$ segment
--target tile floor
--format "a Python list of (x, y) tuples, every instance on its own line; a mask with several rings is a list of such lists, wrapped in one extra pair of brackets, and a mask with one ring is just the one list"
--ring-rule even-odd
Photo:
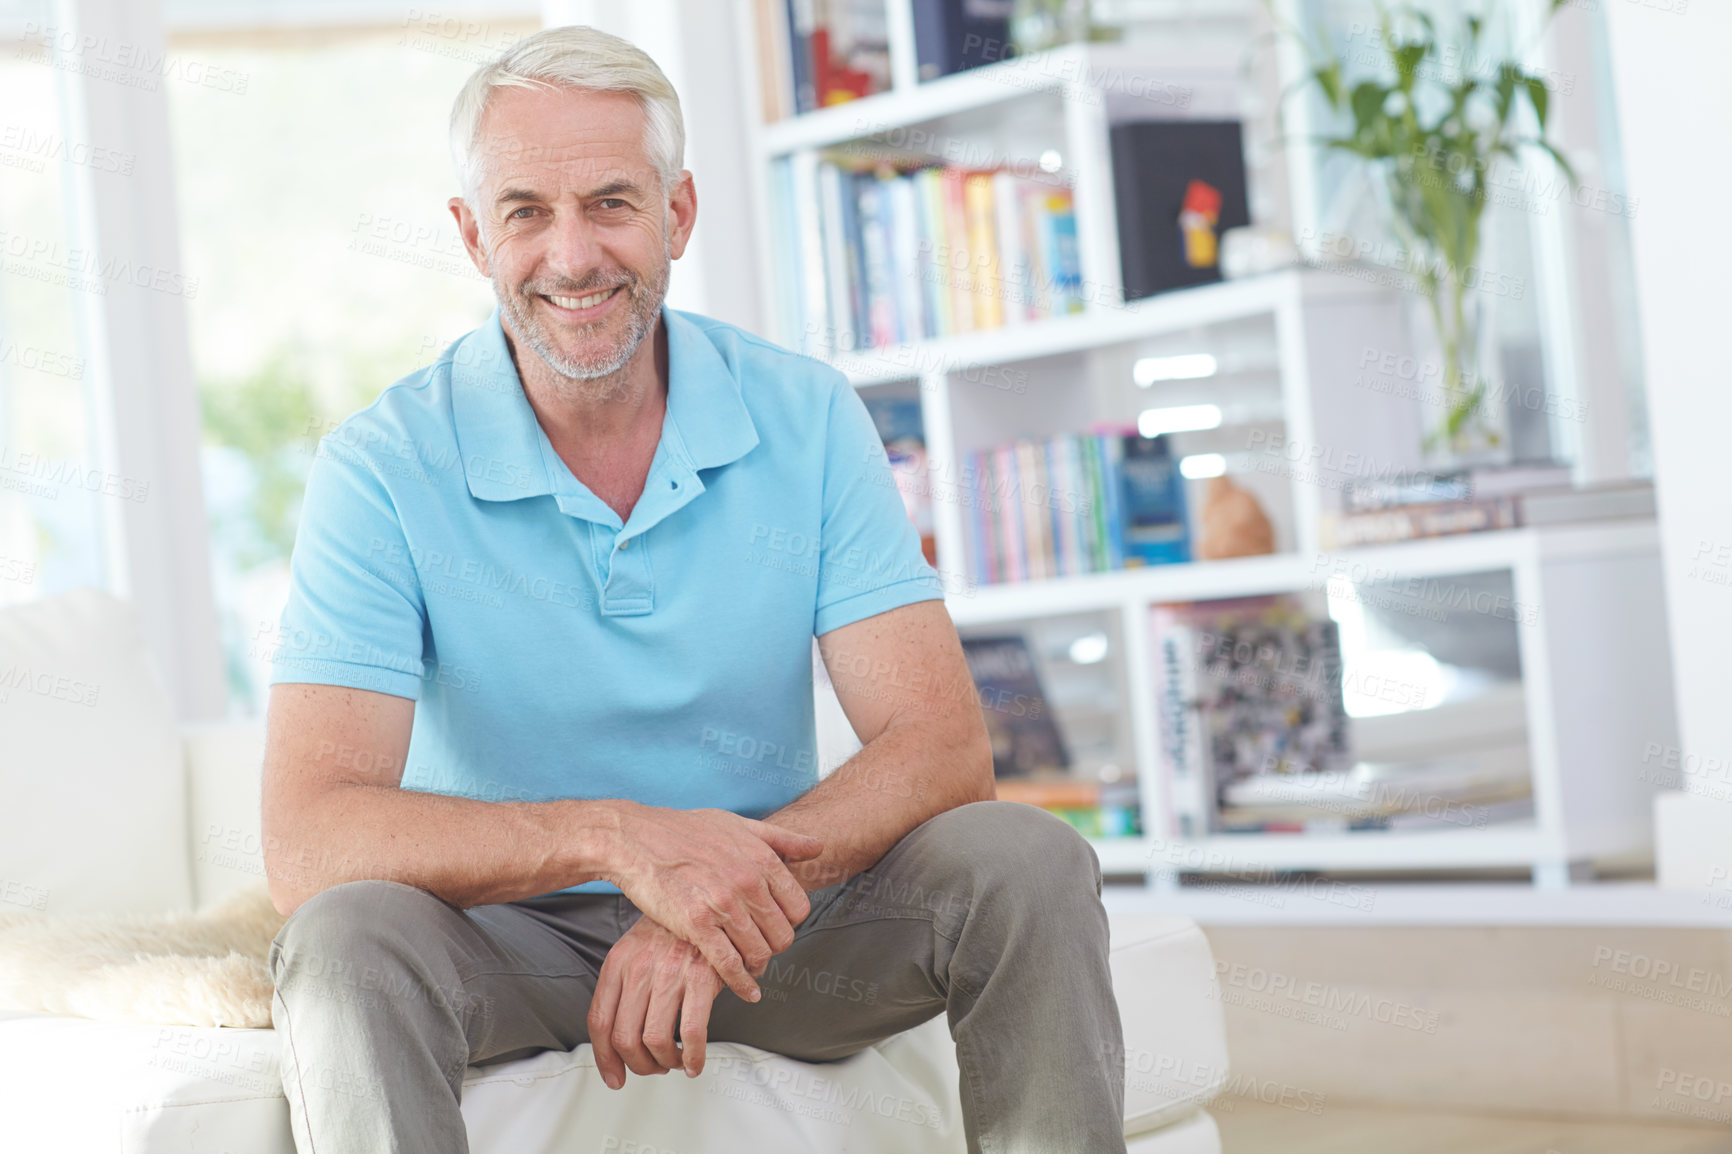
[(1219, 1099), (1210, 1108), (1222, 1132), (1224, 1154), (1732, 1154), (1732, 1128), (1658, 1123), (1620, 1123), (1458, 1112), (1437, 1113), (1406, 1109), (1328, 1104), (1316, 1115), (1245, 1099)]

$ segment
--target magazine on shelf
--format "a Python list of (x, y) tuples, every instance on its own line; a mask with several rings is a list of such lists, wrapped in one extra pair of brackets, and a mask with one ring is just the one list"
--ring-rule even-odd
[(1271, 596), (1152, 607), (1150, 621), (1156, 669), (1158, 749), (1174, 835), (1193, 838), (1220, 828), (1219, 810), (1225, 792), (1251, 778), (1343, 771), (1352, 761), (1343, 692), (1341, 650), (1335, 622), (1309, 613), (1290, 595)]
[(995, 777), (1006, 779), (1035, 777), (1063, 772), (1071, 766), (1068, 752), (1046, 698), (1026, 638), (1017, 635), (962, 639), (964, 654), (979, 697), (991, 743)]

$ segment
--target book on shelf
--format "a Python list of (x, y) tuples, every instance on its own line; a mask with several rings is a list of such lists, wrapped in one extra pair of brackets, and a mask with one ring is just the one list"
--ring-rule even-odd
[(966, 457), (967, 505), (965, 521), (975, 581), (997, 583), (1076, 575), (1190, 560), (1190, 530), (1185, 483), (1165, 437), (1149, 438), (1109, 425), (1103, 431), (1016, 442), (971, 452)]
[(1109, 132), (1124, 298), (1127, 302), (1174, 289), (1220, 281), (1219, 238), (1225, 230), (1250, 225), (1241, 125), (1236, 121), (1130, 121), (1111, 126)]
[(1010, 53), (1010, 22), (1013, 0), (913, 0), (918, 79), (923, 82), (1005, 59)]
[(1220, 820), (1222, 830), (1270, 832), (1276, 827), (1301, 827), (1310, 833), (1321, 823), (1336, 822), (1365, 829), (1478, 828), (1496, 821), (1517, 820), (1525, 802), (1531, 817), (1532, 784), (1526, 743), (1407, 762), (1358, 762), (1345, 771), (1309, 771), (1248, 776), (1223, 787)]
[(1372, 511), (1323, 516), (1320, 526), (1320, 541), (1324, 549), (1345, 549), (1360, 546), (1511, 528), (1519, 524), (1516, 500), (1507, 496), (1482, 500), (1449, 501), (1394, 507)]
[(920, 536), (922, 551), (929, 565), (937, 565), (932, 498), (920, 401), (916, 398), (899, 398), (869, 393), (862, 397), (886, 451), (896, 485), (910, 519)]
[(1413, 471), (1376, 478), (1349, 481), (1343, 488), (1344, 508), (1350, 512), (1374, 511), (1394, 507), (1508, 497), (1532, 490), (1566, 488), (1571, 485), (1571, 466), (1556, 462), (1538, 462), (1499, 467), (1482, 467), (1440, 472)]
[(1226, 792), (1245, 781), (1271, 775), (1339, 772), (1351, 761), (1338, 629), (1332, 620), (1311, 614), (1290, 594), (1151, 607), (1149, 624), (1155, 663), (1157, 743), (1172, 835), (1195, 838), (1221, 828), (1220, 810)]
[(964, 653), (982, 708), (991, 745), (996, 779), (1030, 778), (1061, 773), (1070, 767), (1070, 756), (1045, 695), (1027, 640), (1021, 635), (963, 638)]
[(908, 156), (807, 155), (780, 157), (771, 166), (772, 209), (783, 238), (776, 248), (776, 275), (794, 281), (779, 288), (778, 304), (789, 343), (812, 355), (913, 342), (1081, 311), (1083, 302), (1072, 193), (1057, 178), (933, 165)]

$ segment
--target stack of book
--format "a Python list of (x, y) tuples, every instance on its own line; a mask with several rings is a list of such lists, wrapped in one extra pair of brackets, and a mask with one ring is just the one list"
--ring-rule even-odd
[(1440, 473), (1410, 473), (1351, 483), (1344, 488), (1342, 512), (1324, 517), (1320, 534), (1324, 549), (1338, 549), (1414, 539), (1525, 526), (1552, 525), (1616, 518), (1653, 517), (1655, 508), (1652, 484), (1639, 480), (1572, 488), (1570, 467), (1556, 462)]
[(1294, 597), (1284, 595), (1152, 607), (1150, 623), (1157, 676), (1159, 752), (1173, 835), (1196, 838), (1225, 828), (1221, 820), (1222, 794), (1251, 779), (1343, 772), (1351, 762), (1339, 635), (1334, 621), (1309, 614)]
[(964, 500), (974, 579), (981, 583), (1011, 582), (1101, 572), (1128, 567), (1189, 561), (1191, 555), (1185, 483), (1166, 439), (1115, 431), (1061, 436), (1043, 441), (1023, 440), (966, 455)]
[(997, 328), (1083, 309), (1072, 191), (1057, 180), (1003, 171), (820, 158), (810, 152), (776, 160), (771, 180), (772, 218), (788, 230), (775, 249), (783, 328), (802, 351), (816, 355), (923, 340), (966, 331)]
[(1309, 772), (1254, 775), (1228, 784), (1222, 791), (1220, 827), (1230, 831), (1319, 833), (1358, 829), (1482, 828), (1493, 823), (1532, 819), (1532, 786), (1526, 747), (1522, 745), (1411, 762), (1358, 762), (1345, 772)]
[(1059, 817), (1086, 836), (1100, 838), (1138, 836), (1141, 832), (1140, 809), (1135, 778), (1108, 783), (1069, 778), (1024, 780), (1002, 780), (997, 783), (997, 799), (1039, 806)]
[[(770, 122), (888, 89), (890, 73), (886, 0), (754, 0), (764, 116)], [(1012, 0), (913, 0), (918, 78), (923, 82), (1002, 60), (1012, 55), (1010, 24)]]

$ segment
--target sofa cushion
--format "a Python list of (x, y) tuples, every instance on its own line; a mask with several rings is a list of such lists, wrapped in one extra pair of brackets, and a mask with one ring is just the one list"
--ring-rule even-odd
[(190, 856), (197, 909), (204, 910), (257, 886), (265, 877), (261, 828), (261, 776), (266, 732), (261, 722), (235, 721), (188, 726), (183, 732), (190, 814)]
[[(596, 1151), (750, 1150), (773, 1154), (809, 1154), (849, 1150), (894, 1150), (902, 1154), (961, 1154), (964, 1148), (950, 1040), (942, 1017), (839, 1062), (812, 1066), (738, 1044), (713, 1043), (703, 1076), (630, 1077), (625, 1091), (613, 1092), (601, 1081), (588, 1045), (468, 1071), (461, 1106), (474, 1154), (592, 1154)], [(243, 1150), (251, 1154), (294, 1154), (272, 1030), (117, 1025), (76, 1019), (0, 1014), (0, 1149), (78, 1154), (181, 1154), (191, 1150)]]
[[(960, 1152), (963, 1148), (954, 1048), (942, 1016), (842, 1062), (813, 1066), (740, 1045), (715, 1043), (704, 1076), (694, 1083), (678, 1076), (629, 1080), (627, 1092), (609, 1092), (599, 1079), (588, 1045), (468, 1071), (463, 1112), (476, 1154), (560, 1154), (601, 1150), (700, 1150)], [(0, 1014), (0, 1149), (48, 1150), (63, 1154), (182, 1154), (189, 1149), (246, 1150), (251, 1154), (292, 1154), (285, 1102), (280, 1093), (275, 1033), (269, 1030), (125, 1025), (44, 1016)], [(1225, 1046), (1210, 951), (1200, 931), (1185, 919), (1122, 915), (1113, 919), (1112, 970), (1126, 1037), (1126, 1131), (1137, 1154), (1217, 1153), (1213, 1124), (1197, 1112), (1226, 1075)]]
[(146, 913), (190, 909), (185, 779), (173, 708), (148, 654), (130, 606), (104, 593), (83, 590), (0, 609), (0, 796), (0, 913), (32, 909), (53, 913)]
[(1123, 914), (1110, 917), (1112, 939), (1111, 972), (1124, 1030), (1126, 1135), (1135, 1135), (1169, 1125), (1214, 1098), (1229, 1074), (1222, 1004), (1217, 991), (1212, 952), (1201, 929), (1187, 918)]

